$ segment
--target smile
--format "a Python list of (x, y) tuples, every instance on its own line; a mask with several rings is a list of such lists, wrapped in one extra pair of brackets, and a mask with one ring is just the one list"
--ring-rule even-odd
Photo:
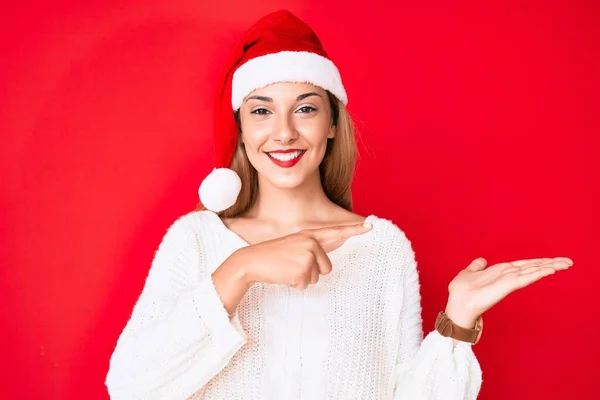
[(289, 168), (295, 165), (302, 157), (307, 150), (300, 150), (302, 151), (297, 151), (285, 153), (266, 153), (273, 162), (277, 165), (284, 168)]

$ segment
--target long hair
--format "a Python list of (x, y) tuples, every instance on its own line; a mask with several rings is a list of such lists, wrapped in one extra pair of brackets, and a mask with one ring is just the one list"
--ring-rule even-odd
[[(335, 137), (328, 139), (325, 155), (319, 167), (322, 186), (326, 195), (331, 201), (347, 210), (352, 211), (351, 187), (356, 163), (357, 149), (354, 133), (354, 125), (352, 119), (344, 105), (331, 93), (327, 91), (329, 101), (331, 109), (332, 123), (336, 128)], [(242, 184), (240, 193), (235, 204), (229, 208), (218, 213), (219, 216), (226, 218), (234, 218), (242, 215), (254, 205), (258, 194), (258, 173), (249, 161), (241, 137), (241, 125), (239, 111), (235, 113), (238, 129), (237, 146), (233, 156), (230, 168), (238, 174), (241, 180)], [(195, 210), (207, 210), (200, 202)]]

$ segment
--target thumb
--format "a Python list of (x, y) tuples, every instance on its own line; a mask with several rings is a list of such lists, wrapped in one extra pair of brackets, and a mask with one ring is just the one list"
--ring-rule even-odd
[(482, 257), (480, 257), (476, 259), (466, 268), (467, 270), (475, 272), (483, 270), (486, 267), (487, 263), (486, 259)]

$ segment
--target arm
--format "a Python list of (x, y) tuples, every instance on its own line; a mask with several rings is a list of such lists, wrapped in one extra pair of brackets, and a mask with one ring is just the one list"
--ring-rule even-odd
[(189, 225), (189, 217), (183, 216), (173, 223), (163, 238), (155, 255), (142, 292), (134, 307), (131, 317), (121, 334), (112, 355), (105, 384), (112, 399), (142, 399), (185, 398), (199, 391), (219, 372), (228, 364), (230, 360), (247, 340), (237, 315), (230, 319), (217, 291), (213, 277), (204, 270), (201, 243)]
[(403, 305), (400, 320), (400, 328), (401, 341), (396, 370), (394, 396), (394, 400), (473, 400), (477, 398), (482, 382), (482, 374), (480, 366), (472, 350), (472, 345), (465, 342), (457, 342), (452, 339), (441, 336), (437, 331), (433, 330), (423, 339), (421, 308), (420, 286), (416, 261), (414, 252), (408, 239), (404, 238), (404, 246), (409, 246), (399, 253), (405, 257), (402, 263), (404, 277), (402, 284)]

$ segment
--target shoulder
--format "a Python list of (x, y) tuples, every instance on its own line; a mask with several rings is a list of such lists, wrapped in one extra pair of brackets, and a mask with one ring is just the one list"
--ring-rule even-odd
[(214, 223), (215, 218), (219, 218), (217, 214), (212, 211), (206, 210), (193, 210), (179, 216), (172, 222), (168, 229), (189, 229), (198, 225), (201, 226), (205, 226), (210, 225)]
[(164, 233), (155, 251), (150, 271), (147, 279), (152, 279), (160, 285), (178, 282), (182, 285), (198, 276), (204, 270), (207, 251), (206, 240), (210, 231), (211, 215), (204, 211), (191, 211), (177, 217), (165, 227)]
[(410, 257), (414, 258), (415, 254), (414, 253), (413, 244), (405, 231), (396, 223), (390, 219), (372, 214), (371, 214), (365, 219), (373, 224), (373, 228), (371, 232), (373, 240), (370, 242), (374, 243), (392, 258), (403, 258)]
[(211, 211), (199, 210), (194, 210), (181, 215), (175, 218), (172, 223), (165, 228), (166, 230), (155, 252), (155, 263), (169, 265), (175, 263), (175, 261), (184, 263), (186, 265), (201, 265), (204, 256), (214, 249), (214, 240), (210, 238), (214, 236), (215, 228), (215, 223), (214, 219), (219, 217)]
[(392, 241), (399, 241), (409, 240), (407, 235), (405, 231), (395, 222), (390, 219), (372, 214), (366, 217), (367, 221), (372, 223), (377, 232), (385, 239), (386, 238)]
[(166, 228), (165, 239), (178, 240), (186, 238), (199, 238), (203, 233), (211, 231), (215, 222), (215, 218), (219, 218), (218, 215), (211, 211), (207, 210), (195, 210), (186, 213), (179, 216)]
[(418, 276), (419, 272), (418, 263), (413, 244), (404, 230), (397, 224), (390, 219), (373, 215), (369, 215), (368, 220), (373, 223), (373, 240), (370, 241), (373, 247), (374, 254), (379, 253), (381, 259), (379, 259), (379, 267), (392, 276), (398, 277), (400, 282), (418, 282)]

